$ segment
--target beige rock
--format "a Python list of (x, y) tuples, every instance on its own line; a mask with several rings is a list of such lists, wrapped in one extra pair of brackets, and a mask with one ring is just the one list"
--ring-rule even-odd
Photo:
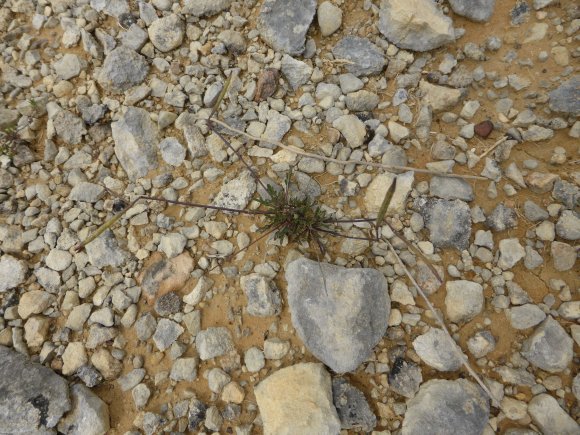
[(23, 294), (20, 299), (18, 307), (18, 314), (22, 319), (26, 319), (34, 314), (40, 314), (50, 306), (54, 301), (54, 296), (47, 292), (40, 290), (33, 290)]
[(101, 348), (94, 352), (91, 358), (91, 362), (98, 371), (102, 374), (105, 379), (109, 380), (117, 378), (120, 374), (122, 369), (122, 364), (117, 360), (104, 348)]
[(240, 404), (243, 402), (245, 395), (244, 389), (236, 382), (230, 382), (223, 388), (221, 396), (222, 400), (228, 403), (233, 403)]
[(28, 347), (40, 347), (45, 340), (48, 333), (49, 328), (50, 324), (50, 319), (46, 317), (40, 316), (31, 316), (27, 321), (24, 326), (25, 338)]
[(532, 191), (539, 194), (546, 193), (552, 190), (555, 181), (559, 178), (557, 174), (533, 172), (526, 177), (527, 183)]
[(62, 370), (63, 375), (70, 375), (76, 372), (76, 370), (88, 362), (86, 351), (83, 343), (79, 342), (70, 342), (67, 346), (62, 356), (63, 365)]
[(340, 432), (341, 426), (333, 403), (331, 383), (331, 377), (322, 364), (316, 363), (301, 363), (277, 371), (255, 387), (255, 395), (260, 412), (264, 427), (264, 434), (289, 435), (335, 435)]
[(434, 85), (422, 79), (419, 84), (419, 88), (423, 94), (423, 98), (422, 100), (424, 105), (431, 105), (433, 112), (438, 112), (447, 111), (453, 108), (462, 98), (462, 94), (460, 90), (443, 86)]
[(397, 184), (387, 212), (387, 214), (392, 213), (400, 213), (404, 212), (407, 198), (412, 188), (414, 180), (414, 173), (411, 171), (397, 175), (387, 172), (377, 175), (369, 185), (366, 192), (364, 200), (368, 212), (373, 213), (378, 213), (386, 193), (396, 176), (397, 180)]

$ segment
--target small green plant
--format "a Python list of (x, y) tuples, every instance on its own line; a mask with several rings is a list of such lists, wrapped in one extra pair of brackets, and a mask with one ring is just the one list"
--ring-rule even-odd
[(5, 155), (11, 158), (14, 156), (17, 147), (20, 143), (25, 142), (20, 138), (19, 131), (15, 125), (9, 125), (0, 130), (0, 155)]

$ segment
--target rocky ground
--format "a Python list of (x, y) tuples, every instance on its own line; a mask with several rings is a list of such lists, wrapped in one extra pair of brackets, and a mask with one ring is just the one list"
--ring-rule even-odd
[[(578, 73), (580, 8), (574, 0), (389, 0), (181, 0), (5, 0), (0, 9), (0, 433), (143, 434), (163, 433), (376, 434), (579, 434), (580, 411), (578, 241), (580, 237), (579, 197), (580, 77)], [(397, 185), (381, 231), (383, 242), (355, 239), (374, 236), (368, 223), (343, 223), (334, 228), (351, 239), (321, 234), (324, 256), (313, 242), (294, 243), (269, 237), (255, 243), (264, 218), (142, 200), (109, 229), (78, 253), (74, 247), (132, 200), (142, 195), (250, 210), (258, 209), (262, 183), (281, 187), (292, 168), (291, 194), (311, 198), (339, 219), (375, 217), (394, 178)], [(228, 78), (230, 84), (215, 117), (261, 141), (206, 123)], [(494, 401), (463, 367), (462, 354), (484, 382)], [(405, 270), (429, 296), (438, 313), (430, 312)], [(458, 347), (445, 334), (436, 316), (442, 315)], [(240, 160), (238, 152), (260, 173), (258, 181)], [(318, 157), (303, 155), (281, 147), (277, 141)]]

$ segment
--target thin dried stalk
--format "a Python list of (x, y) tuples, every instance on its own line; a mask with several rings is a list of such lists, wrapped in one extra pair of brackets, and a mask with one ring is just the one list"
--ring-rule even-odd
[(413, 277), (388, 239), (384, 239), (393, 254), (394, 254), (400, 265), (404, 270), (407, 276), (421, 296), (434, 316), (439, 325), (446, 334), (454, 350), (457, 354), (468, 372), (476, 381), (490, 398), (495, 406), (499, 406), (500, 403), (473, 368), (469, 364), (468, 359), (459, 346), (452, 337), (444, 321), (438, 313), (422, 289)]
[(444, 173), (436, 171), (405, 166), (395, 166), (374, 162), (368, 162), (356, 160), (340, 160), (307, 152), (293, 146), (283, 144), (282, 142), (271, 139), (267, 139), (257, 137), (231, 126), (224, 122), (214, 118), (209, 119), (199, 118), (198, 119), (211, 122), (222, 126), (251, 140), (260, 142), (271, 143), (281, 148), (299, 155), (342, 165), (347, 165), (351, 164), (375, 167), (384, 169), (390, 171), (412, 171), (416, 173), (421, 173), (438, 176), (453, 178), (457, 178), (479, 180), (488, 180), (484, 177), (473, 175), (454, 174)]
[(479, 156), (479, 159), (481, 159), (485, 157), (495, 150), (498, 146), (502, 144), (510, 138), (506, 135), (501, 138), (493, 145)]

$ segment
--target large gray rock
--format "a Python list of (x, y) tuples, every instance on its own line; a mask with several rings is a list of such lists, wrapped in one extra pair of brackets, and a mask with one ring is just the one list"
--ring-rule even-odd
[(144, 176), (151, 170), (157, 167), (158, 163), (156, 150), (158, 145), (157, 135), (159, 131), (146, 110), (134, 107), (129, 107), (121, 119), (111, 124), (112, 134), (115, 144), (115, 153), (120, 163), (130, 179), (135, 180)]
[(313, 19), (316, 11), (317, 0), (265, 0), (260, 11), (258, 26), (262, 39), (274, 49), (292, 55), (299, 55), (303, 53), (305, 46), (306, 34)]
[(566, 369), (572, 361), (573, 355), (573, 341), (562, 326), (554, 319), (549, 315), (534, 331), (532, 335), (525, 341), (522, 347), (522, 355), (533, 365), (541, 369), (551, 373), (557, 373)]
[(336, 58), (348, 60), (353, 63), (346, 64), (346, 70), (356, 76), (363, 76), (372, 75), (380, 73), (385, 65), (385, 59), (382, 50), (368, 39), (355, 36), (346, 36), (338, 42), (332, 51)]
[(333, 403), (331, 377), (322, 364), (310, 363), (300, 363), (295, 365), (278, 370), (258, 384), (254, 391), (264, 428), (264, 433), (270, 434), (307, 435), (315, 434), (320, 435), (337, 435), (342, 427)]
[(0, 433), (37, 433), (55, 427), (61, 418), (71, 407), (67, 381), (48, 368), (36, 363), (31, 362), (27, 357), (4, 346), (0, 346)]
[(183, 11), (184, 14), (190, 14), (198, 17), (205, 16), (209, 16), (214, 15), (229, 7), (234, 0), (184, 0)]
[(335, 371), (342, 373), (354, 370), (371, 355), (373, 348), (380, 340), (385, 333), (390, 312), (390, 299), (388, 295), (388, 284), (382, 273), (372, 269), (350, 269), (328, 264), (322, 264), (305, 258), (301, 258), (288, 265), (285, 276), (288, 283), (288, 301), (292, 317), (292, 322), (298, 334), (310, 352)]
[(495, 0), (450, 0), (449, 2), (453, 11), (457, 14), (476, 22), (485, 22), (489, 21), (494, 12)]
[(380, 18), (378, 26), (381, 33), (391, 42), (401, 48), (417, 51), (430, 51), (455, 40), (455, 35), (451, 19), (443, 14), (435, 5), (432, 0), (382, 0), (379, 14)]
[(471, 214), (469, 206), (464, 202), (460, 200), (452, 200), (429, 198), (420, 198), (415, 201), (415, 206), (423, 217), (426, 226), (430, 232), (430, 240), (435, 247), (444, 248), (455, 248), (459, 250), (467, 249), (469, 242), (471, 231)]
[(549, 105), (550, 109), (559, 112), (569, 113), (573, 115), (580, 113), (580, 75), (577, 75), (563, 83), (549, 94)]
[(88, 388), (81, 384), (76, 384), (71, 387), (72, 402), (73, 406), (72, 409), (58, 425), (59, 431), (68, 435), (104, 435), (110, 430), (109, 411), (107, 404)]
[(342, 429), (353, 429), (366, 432), (372, 431), (376, 425), (377, 419), (370, 407), (363, 393), (344, 379), (340, 378), (336, 378), (332, 380), (332, 389), (334, 406), (337, 410)]
[(548, 394), (539, 394), (532, 399), (529, 404), (527, 410), (529, 415), (544, 435), (577, 435), (580, 431), (580, 427), (571, 416), (566, 413), (560, 406), (557, 400)]
[(146, 76), (148, 71), (148, 66), (145, 58), (133, 50), (124, 46), (120, 46), (111, 51), (107, 56), (97, 77), (98, 83), (108, 91), (115, 93), (121, 93), (134, 86), (142, 83)]
[(431, 380), (422, 385), (417, 395), (408, 402), (402, 429), (402, 435), (446, 435), (450, 434), (467, 435), (482, 434), (489, 419), (489, 406), (488, 399), (478, 386), (464, 379), (454, 380)]

